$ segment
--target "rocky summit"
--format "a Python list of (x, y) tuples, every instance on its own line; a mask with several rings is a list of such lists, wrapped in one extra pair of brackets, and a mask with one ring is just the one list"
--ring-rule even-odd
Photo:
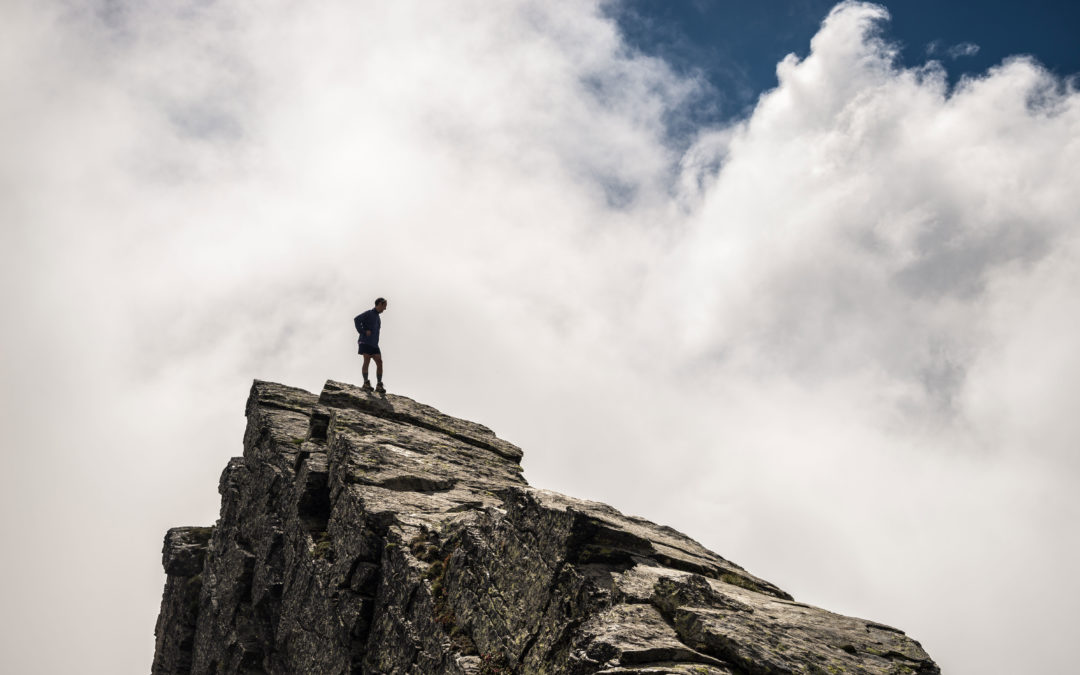
[(377, 673), (442, 674), (559, 673), (741, 675), (801, 673), (928, 674), (941, 672), (920, 645), (895, 628), (810, 607), (673, 529), (621, 513), (609, 506), (530, 487), (521, 475), (522, 451), (479, 424), (456, 419), (401, 396), (371, 394), (331, 380), (319, 395), (278, 384), (255, 381), (247, 405), (243, 457), (231, 459), (220, 478), (221, 512), (214, 527), (178, 527), (166, 533), (163, 560), (167, 578), (156, 633), (155, 674), (204, 673)]

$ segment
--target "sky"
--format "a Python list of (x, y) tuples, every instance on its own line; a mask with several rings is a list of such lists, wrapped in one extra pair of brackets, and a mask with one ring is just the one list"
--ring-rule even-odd
[(1054, 2), (757, 3), (529, 0), (383, 3), (204, 0), (61, 2), (7, 1), (0, 6), (0, 283), (3, 456), (0, 645), (5, 673), (146, 673), (153, 655), (153, 628), (164, 582), (159, 553), (166, 528), (215, 521), (219, 472), (242, 450), (243, 402), (255, 377), (318, 391), (325, 380), (360, 381), (351, 317), (385, 295), (382, 339), (388, 389), (485, 425), (525, 449), (525, 476), (534, 485), (605, 503), (676, 528), (808, 603), (897, 626), (921, 642), (949, 675), (1070, 671), (1080, 584), (1080, 416), (1080, 191), (1077, 8)]

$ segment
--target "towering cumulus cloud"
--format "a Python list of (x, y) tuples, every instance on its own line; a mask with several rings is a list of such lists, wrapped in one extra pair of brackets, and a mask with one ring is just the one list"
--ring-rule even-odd
[[(1077, 198), (1067, 184), (1077, 163), (1078, 110), (1076, 93), (1029, 60), (1015, 59), (948, 92), (944, 72), (934, 62), (916, 70), (897, 68), (891, 47), (875, 36), (886, 12), (874, 5), (845, 4), (832, 11), (802, 62), (791, 55), (778, 66), (779, 87), (763, 96), (751, 117), (726, 135), (722, 170), (706, 179), (680, 259), (693, 259), (691, 287), (699, 284), (709, 307), (691, 327), (707, 349), (730, 346), (728, 361), (765, 362), (786, 374), (811, 379), (855, 375), (869, 370), (897, 386), (888, 388), (892, 403), (911, 413), (980, 416), (986, 413), (984, 378), (1003, 367), (1000, 351), (1016, 338), (1018, 326), (1042, 322), (1040, 303), (1016, 301), (1014, 294), (1037, 298), (1076, 296), (1058, 285), (1071, 283), (1061, 269), (1075, 260)], [(1050, 390), (1061, 386), (1060, 369), (1068, 359), (1041, 377)], [(1032, 362), (1013, 366), (1031, 378)]]
[[(722, 166), (681, 183), (698, 187), (669, 277), (679, 280), (670, 299), (683, 298), (685, 358), (692, 358), (740, 406), (757, 407), (758, 429), (781, 427), (767, 456), (759, 476), (777, 472), (828, 527), (838, 527), (849, 553), (882, 569), (923, 568), (918, 574), (899, 573), (905, 594), (917, 589), (918, 603), (945, 602), (950, 616), (993, 616), (1014, 610), (1041, 616), (1038, 627), (995, 623), (948, 628), (940, 618), (941, 648), (956, 650), (951, 667), (966, 672), (1012, 672), (1030, 653), (979, 652), (980, 633), (1001, 639), (1018, 634), (1052, 652), (1068, 620), (1063, 599), (1077, 592), (1056, 587), (1079, 557), (1075, 538), (1059, 538), (1078, 514), (1076, 490), (1080, 360), (1075, 349), (1080, 314), (1079, 195), (1071, 186), (1080, 164), (1080, 100), (1073, 85), (1056, 79), (1030, 59), (1015, 58), (950, 90), (940, 64), (900, 68), (893, 48), (878, 35), (888, 14), (879, 6), (847, 3), (833, 10), (802, 61), (791, 55), (778, 66), (779, 87), (762, 96), (753, 114), (739, 125), (703, 137), (695, 161), (709, 148)], [(1060, 655), (1046, 655), (1045, 671), (1060, 669)], [(1042, 581), (1024, 572), (1033, 565), (1048, 572)], [(747, 404), (748, 391), (757, 391), (766, 404)], [(820, 498), (823, 488), (849, 497)], [(809, 549), (822, 539), (808, 535)]]
[[(803, 59), (792, 54), (777, 65), (778, 82), (742, 120), (686, 133), (687, 110), (714, 95), (704, 83), (626, 45), (604, 1), (290, 2), (36, 3), (14, 0), (0, 10), (6, 33), (0, 49), (0, 281), (4, 324), (2, 420), (13, 449), (2, 491), (5, 514), (4, 536), (41, 555), (0, 559), (2, 577), (25, 580), (2, 611), (30, 633), (0, 631), (13, 672), (145, 671), (161, 582), (151, 542), (177, 521), (211, 521), (218, 498), (204, 489), (231, 450), (214, 444), (239, 435), (235, 402), (255, 376), (318, 388), (324, 380), (358, 378), (350, 319), (380, 294), (392, 301), (383, 323), (387, 386), (463, 417), (483, 420), (532, 451), (527, 469), (537, 484), (604, 501), (677, 527), (812, 602), (906, 627), (952, 673), (1063, 672), (1075, 627), (1067, 601), (1078, 596), (1079, 438), (1080, 234), (1080, 100), (1074, 86), (1021, 56), (950, 87), (942, 63), (904, 67), (887, 36), (888, 12), (879, 5), (845, 2), (829, 13)], [(60, 604), (79, 602), (66, 651), (52, 648)], [(71, 550), (103, 551), (82, 562), (88, 587), (58, 568)], [(75, 401), (58, 422), (56, 400)], [(25, 476), (50, 476), (49, 491)]]
[[(1078, 556), (1076, 540), (1060, 537), (1078, 513), (1074, 491), (1080, 467), (1076, 453), (1079, 361), (1075, 351), (1080, 301), (1077, 229), (1080, 198), (1070, 185), (1080, 165), (1080, 101), (1073, 85), (1056, 79), (1030, 59), (1015, 58), (950, 90), (938, 63), (911, 70), (896, 66), (894, 50), (878, 36), (887, 14), (878, 6), (848, 3), (833, 10), (802, 61), (791, 55), (778, 66), (779, 87), (763, 96), (750, 118), (701, 142), (719, 152), (721, 169), (682, 183), (701, 187), (676, 259), (679, 296), (699, 299), (684, 305), (687, 352), (735, 397), (756, 389), (770, 402), (756, 419), (785, 427), (778, 444), (792, 453), (767, 454), (781, 465), (809, 467), (810, 486), (793, 476), (798, 491), (830, 527), (839, 526), (856, 557), (875, 547), (876, 565), (925, 569), (906, 578), (904, 594), (920, 588), (919, 602), (944, 600), (952, 617), (1019, 611), (1044, 617), (1038, 626), (941, 627), (941, 647), (956, 650), (954, 668), (968, 672), (1011, 672), (1031, 653), (979, 652), (977, 635), (1021, 635), (1050, 650), (1068, 623), (1064, 598), (1077, 592), (1056, 587)], [(861, 517), (838, 512), (883, 500), (905, 501)], [(824, 500), (819, 500), (822, 487), (851, 495)], [(1046, 655), (1045, 671), (1060, 669), (1059, 656)], [(1023, 572), (1034, 565), (1048, 572), (1043, 581)], [(1013, 590), (1020, 578), (1040, 589)], [(897, 562), (883, 560), (891, 542)]]

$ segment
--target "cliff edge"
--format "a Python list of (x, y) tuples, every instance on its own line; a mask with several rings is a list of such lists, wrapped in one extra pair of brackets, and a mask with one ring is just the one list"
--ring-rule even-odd
[(167, 578), (156, 631), (155, 675), (187, 673), (379, 673), (442, 674), (557, 673), (747, 675), (795, 673), (925, 675), (941, 672), (920, 645), (897, 629), (808, 606), (673, 529), (620, 513), (611, 507), (530, 487), (521, 475), (521, 450), (481, 425), (453, 418), (399, 395), (379, 396), (330, 380), (320, 394), (256, 380), (249, 396), (243, 457), (231, 459), (220, 479), (221, 513), (215, 527), (174, 527), (165, 536), (163, 560)]

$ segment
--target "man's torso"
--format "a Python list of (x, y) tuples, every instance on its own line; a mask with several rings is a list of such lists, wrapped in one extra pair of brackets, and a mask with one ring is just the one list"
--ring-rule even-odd
[[(381, 318), (378, 312), (374, 309), (370, 309), (360, 315), (360, 322), (365, 330), (360, 333), (359, 339), (360, 343), (377, 346), (379, 341), (379, 334), (381, 326)], [(372, 333), (367, 336), (367, 332)]]

